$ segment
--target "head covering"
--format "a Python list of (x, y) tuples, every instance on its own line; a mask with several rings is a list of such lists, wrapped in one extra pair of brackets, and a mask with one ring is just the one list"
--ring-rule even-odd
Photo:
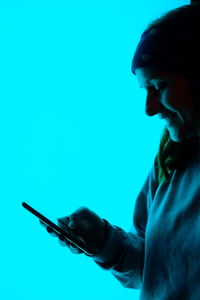
[[(193, 52), (194, 52), (195, 45), (191, 45), (191, 34), (188, 32), (184, 32), (174, 33), (170, 30), (153, 28), (154, 29), (146, 30), (141, 36), (141, 38), (135, 52), (132, 62), (132, 71), (135, 75), (136, 68), (150, 67), (164, 71), (174, 72), (179, 73), (187, 72), (196, 65), (195, 57), (192, 58), (191, 47)], [(199, 60), (199, 53), (198, 58)]]

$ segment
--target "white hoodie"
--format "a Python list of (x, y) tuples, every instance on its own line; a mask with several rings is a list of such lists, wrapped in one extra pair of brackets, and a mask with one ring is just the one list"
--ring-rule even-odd
[(107, 222), (108, 230), (108, 236), (107, 241), (100, 253), (94, 257), (94, 261), (103, 268), (109, 270), (121, 283), (125, 287), (129, 288), (140, 289), (140, 300), (200, 300), (200, 146), (199, 151), (192, 159), (184, 170), (176, 170), (172, 172), (170, 181), (169, 183), (163, 182), (158, 186), (157, 180), (155, 174), (155, 162), (136, 200), (133, 217), (133, 222), (130, 232), (126, 232), (122, 229)]

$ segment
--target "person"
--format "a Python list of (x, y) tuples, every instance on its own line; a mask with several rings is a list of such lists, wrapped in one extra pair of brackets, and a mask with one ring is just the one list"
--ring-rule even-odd
[[(117, 226), (111, 224), (86, 207), (80, 207), (70, 215), (58, 219), (58, 223), (65, 231), (68, 227), (76, 234), (82, 237), (87, 244), (94, 252), (93, 261), (102, 268), (109, 271), (125, 288), (140, 289), (140, 300), (187, 300), (195, 300), (200, 299), (200, 161), (200, 48), (199, 40), (200, 32), (200, 4), (185, 5), (169, 11), (152, 22), (148, 26), (142, 34), (134, 55), (132, 63), (132, 71), (138, 81), (140, 87), (146, 89), (146, 115), (151, 116), (158, 115), (164, 120), (165, 124), (158, 151), (151, 169), (135, 202), (132, 224), (129, 233)], [(69, 247), (73, 253), (83, 253), (79, 249), (71, 245), (59, 236), (61, 243)], [(48, 232), (52, 233), (51, 228), (46, 228)]]

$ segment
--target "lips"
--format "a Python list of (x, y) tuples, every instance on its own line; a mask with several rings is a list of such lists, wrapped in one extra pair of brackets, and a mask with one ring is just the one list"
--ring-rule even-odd
[(167, 117), (166, 116), (166, 120), (169, 120), (170, 122), (174, 120), (176, 116), (177, 115), (171, 115)]

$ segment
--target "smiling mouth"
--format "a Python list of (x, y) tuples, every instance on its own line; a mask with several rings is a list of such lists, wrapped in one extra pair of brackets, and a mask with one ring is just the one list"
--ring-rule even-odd
[(174, 112), (173, 114), (163, 115), (164, 114), (159, 114), (159, 118), (162, 119), (164, 119), (170, 122), (174, 120), (176, 116), (176, 115)]
[(176, 117), (176, 115), (172, 115), (172, 116), (166, 118), (166, 122), (167, 121), (170, 123), (172, 123)]

